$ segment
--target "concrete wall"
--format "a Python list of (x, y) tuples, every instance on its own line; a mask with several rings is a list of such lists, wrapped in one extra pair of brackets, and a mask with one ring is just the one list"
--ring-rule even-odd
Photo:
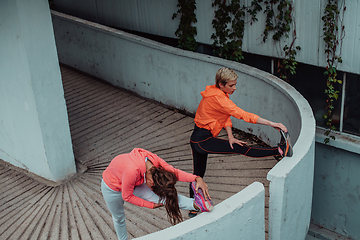
[[(143, 96), (159, 101), (177, 108), (184, 109), (194, 113), (201, 98), (200, 92), (204, 89), (206, 85), (213, 84), (216, 71), (223, 66), (233, 68), (239, 76), (238, 83), (238, 92), (230, 98), (245, 110), (257, 113), (261, 116), (271, 120), (283, 122), (288, 128), (292, 135), (295, 155), (291, 158), (286, 158), (279, 163), (272, 175), (268, 177), (271, 182), (271, 193), (269, 226), (275, 229), (269, 231), (274, 237), (268, 235), (270, 239), (294, 239), (304, 240), (310, 220), (312, 189), (312, 175), (314, 155), (315, 121), (309, 105), (303, 97), (293, 88), (283, 81), (265, 72), (237, 63), (201, 54), (185, 51), (155, 42), (98, 24), (53, 11), (53, 20), (55, 35), (59, 56), (61, 62), (107, 81), (114, 85), (133, 91)], [(240, 121), (234, 121), (234, 126), (256, 134), (269, 143), (279, 142), (279, 135), (277, 131), (269, 127), (254, 125), (245, 125)], [(296, 199), (298, 204), (292, 203)]]
[(310, 220), (311, 215), (312, 195), (313, 184), (315, 139), (312, 136), (312, 141), (310, 137), (302, 143), (298, 141), (296, 145), (297, 154), (292, 157), (278, 163), (273, 169), (269, 171), (267, 178), (270, 182), (269, 217), (269, 240), (286, 239), (305, 239), (306, 236), (309, 229), (307, 224)]
[(359, 216), (360, 210), (360, 177), (359, 173), (360, 167), (360, 138), (345, 134), (336, 134), (336, 140), (330, 142), (330, 145), (323, 145), (324, 131), (319, 128), (316, 135), (316, 155), (314, 179), (314, 196), (312, 206), (312, 221), (316, 224), (323, 226), (344, 236), (350, 237), (353, 239), (360, 239), (360, 220)]
[[(54, 0), (54, 9), (78, 17), (109, 26), (113, 27), (138, 31), (167, 37), (176, 38), (175, 33), (179, 23), (179, 19), (172, 20), (172, 16), (177, 10), (177, 0), (163, 0), (143, 1), (139, 0), (123, 1), (97, 0)], [(269, 37), (266, 43), (262, 43), (263, 36), (262, 35), (265, 28), (266, 15), (262, 13), (257, 14), (258, 21), (250, 24), (251, 17), (247, 14), (245, 20), (245, 30), (243, 42), (243, 50), (250, 53), (275, 57), (284, 57), (283, 48), (285, 44), (290, 45), (293, 39), (296, 38), (295, 45), (301, 46), (302, 50), (296, 55), (296, 61), (308, 64), (325, 67), (327, 65), (324, 50), (324, 45), (322, 29), (323, 23), (321, 18), (328, 0), (315, 1), (311, 0), (293, 0), (293, 24), (292, 28), (296, 30), (296, 35), (291, 32), (289, 40), (284, 38), (279, 43), (272, 40), (270, 32)], [(341, 54), (344, 63), (337, 65), (338, 70), (360, 74), (360, 58), (357, 57), (357, 53), (360, 52), (360, 32), (359, 19), (360, 5), (358, 1), (348, 1), (340, 0), (340, 7), (345, 2), (346, 9), (345, 13), (341, 17), (346, 33), (343, 39)], [(204, 0), (196, 0), (197, 11), (196, 12), (197, 22), (193, 25), (197, 27), (197, 32), (196, 41), (211, 45), (213, 42), (211, 36), (214, 31), (211, 23), (214, 18), (214, 9), (211, 5), (212, 1)], [(240, 1), (247, 6), (251, 6), (251, 0)]]
[(245, 189), (222, 202), (215, 207), (211, 214), (205, 213), (164, 230), (138, 238), (138, 240), (148, 240), (152, 239), (173, 240), (189, 239), (198, 240), (212, 240), (227, 239), (248, 240), (248, 239), (265, 240), (264, 202), (265, 200), (265, 193), (263, 185), (257, 181), (245, 188)]
[(39, 176), (57, 182), (76, 172), (65, 102), (51, 19), (48, 2), (43, 0), (25, 1), (4, 0), (0, 2), (0, 117), (0, 159), (20, 168), (24, 169)]

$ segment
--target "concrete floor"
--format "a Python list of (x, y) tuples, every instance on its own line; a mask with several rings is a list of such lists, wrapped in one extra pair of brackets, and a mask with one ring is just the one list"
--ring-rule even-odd
[[(111, 217), (102, 197), (100, 189), (101, 173), (116, 155), (129, 152), (137, 146), (153, 152), (174, 166), (188, 172), (192, 172), (192, 159), (189, 138), (194, 126), (193, 118), (167, 108), (158, 103), (146, 100), (61, 65), (61, 70), (74, 152), (79, 168), (78, 176), (59, 186), (52, 187), (31, 178), (26, 173), (17, 171), (4, 164), (0, 165), (0, 239), (116, 239)], [(236, 193), (255, 181), (265, 184), (266, 194), (265, 212), (267, 224), (269, 182), (266, 179), (267, 172), (278, 162), (273, 158), (254, 159), (237, 155), (210, 155), (204, 179), (208, 184), (213, 201), (217, 204)], [(125, 203), (128, 234), (130, 239), (161, 230), (170, 226), (164, 208), (152, 210)], [(178, 183), (177, 187), (180, 194), (188, 195), (188, 183)], [(183, 211), (184, 220), (188, 219), (187, 212)], [(256, 144), (251, 140), (247, 139), (249, 144)], [(219, 137), (226, 136), (223, 131)]]

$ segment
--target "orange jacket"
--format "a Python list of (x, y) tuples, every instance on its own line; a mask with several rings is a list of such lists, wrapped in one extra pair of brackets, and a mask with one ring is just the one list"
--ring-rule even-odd
[(134, 195), (133, 194), (134, 188), (144, 183), (144, 174), (146, 171), (145, 158), (147, 157), (152, 163), (156, 167), (162, 166), (165, 170), (174, 172), (177, 177), (178, 181), (189, 182), (195, 181), (196, 176), (192, 174), (177, 169), (167, 163), (155, 154), (140, 148), (135, 148), (129, 153), (116, 156), (105, 170), (102, 175), (104, 181), (108, 187), (115, 191), (121, 191), (123, 199), (126, 201), (141, 207), (153, 208), (154, 203), (145, 200)]
[(256, 123), (259, 116), (252, 113), (247, 112), (238, 107), (229, 99), (229, 95), (218, 88), (214, 85), (206, 86), (206, 90), (200, 93), (203, 97), (198, 107), (194, 121), (197, 126), (205, 129), (210, 130), (215, 138), (220, 133), (221, 129), (227, 126), (232, 126), (230, 116), (243, 120), (250, 123)]

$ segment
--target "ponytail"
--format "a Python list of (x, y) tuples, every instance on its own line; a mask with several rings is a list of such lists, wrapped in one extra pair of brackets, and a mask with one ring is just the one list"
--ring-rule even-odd
[(154, 184), (152, 187), (153, 192), (160, 197), (160, 201), (165, 199), (165, 208), (167, 212), (169, 221), (174, 225), (182, 221), (183, 221), (178, 202), (178, 196), (177, 191), (175, 187), (177, 180), (175, 173), (168, 171), (161, 167), (152, 167), (150, 170), (153, 180)]

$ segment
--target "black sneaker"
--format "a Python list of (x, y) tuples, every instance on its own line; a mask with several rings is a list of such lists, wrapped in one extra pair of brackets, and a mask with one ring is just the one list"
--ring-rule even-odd
[(280, 129), (281, 139), (279, 145), (279, 146), (283, 153), (280, 155), (283, 157), (291, 157), (293, 154), (293, 149), (291, 143), (290, 136), (288, 132), (285, 132)]
[(274, 159), (278, 161), (282, 160), (283, 158), (283, 156), (281, 155), (276, 155), (278, 156), (274, 156)]
[(195, 217), (197, 215), (198, 211), (194, 210), (189, 210), (189, 212), (188, 216), (191, 218)]

